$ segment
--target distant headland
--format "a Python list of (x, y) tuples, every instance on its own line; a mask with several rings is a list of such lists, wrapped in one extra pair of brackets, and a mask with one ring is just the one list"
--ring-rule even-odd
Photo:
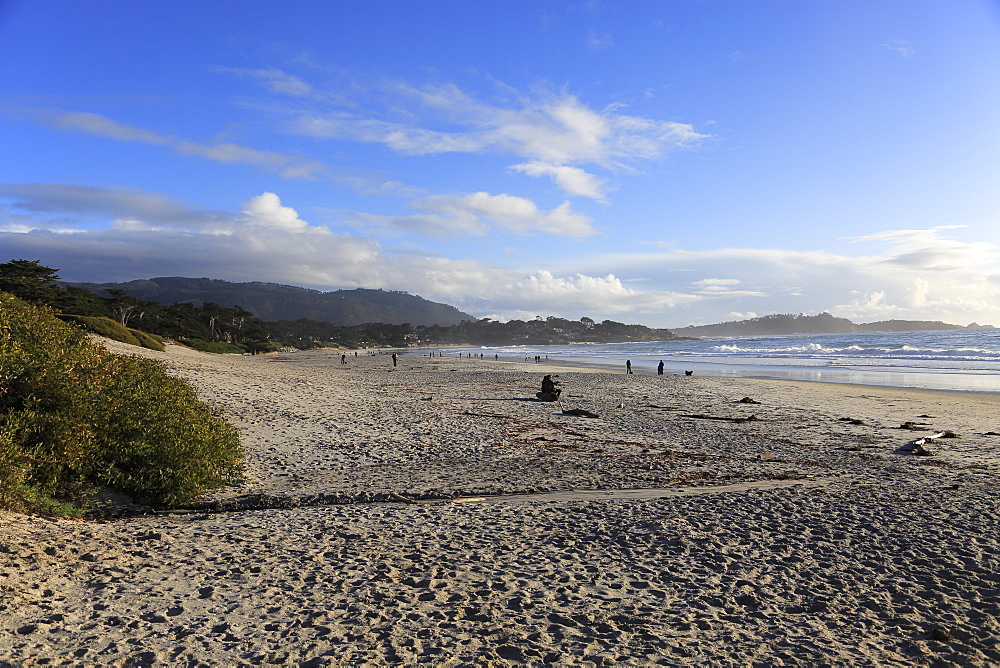
[(678, 328), (671, 330), (679, 336), (698, 337), (742, 336), (771, 336), (775, 335), (874, 332), (951, 330), (964, 329), (992, 329), (993, 325), (980, 325), (974, 322), (966, 326), (945, 323), (940, 321), (890, 320), (859, 324), (824, 312), (815, 316), (804, 315), (778, 314), (758, 317), (744, 320)]

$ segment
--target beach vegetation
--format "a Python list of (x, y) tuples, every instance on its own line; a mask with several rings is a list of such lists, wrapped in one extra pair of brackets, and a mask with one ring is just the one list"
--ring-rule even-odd
[(117, 341), (159, 351), (166, 350), (162, 339), (148, 333), (126, 327), (115, 321), (108, 318), (93, 316), (59, 315), (61, 320), (77, 324), (89, 332)]
[(242, 348), (226, 342), (214, 341), (207, 341), (203, 339), (193, 338), (181, 338), (178, 342), (184, 345), (199, 351), (219, 354), (232, 353), (240, 354), (245, 352)]
[(65, 502), (82, 509), (90, 493), (112, 489), (145, 503), (169, 507), (189, 501), (209, 489), (234, 482), (240, 478), (243, 453), (237, 430), (215, 409), (199, 400), (195, 388), (187, 381), (169, 375), (161, 362), (138, 357), (114, 355), (89, 340), (83, 329), (58, 319), (53, 309), (32, 305), (9, 294), (0, 293), (0, 507), (22, 511), (53, 513)]

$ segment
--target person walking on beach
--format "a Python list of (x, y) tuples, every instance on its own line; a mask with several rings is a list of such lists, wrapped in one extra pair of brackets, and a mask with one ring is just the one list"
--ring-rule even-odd
[(627, 359), (626, 364), (626, 373), (629, 374), (633, 374), (632, 370), (631, 361)]
[(394, 369), (397, 365), (397, 355), (394, 351), (392, 354), (392, 360)]
[(342, 354), (341, 359), (341, 364), (343, 365), (347, 365), (346, 354)]
[(664, 363), (661, 359), (658, 364), (657, 371), (658, 375), (664, 375)]

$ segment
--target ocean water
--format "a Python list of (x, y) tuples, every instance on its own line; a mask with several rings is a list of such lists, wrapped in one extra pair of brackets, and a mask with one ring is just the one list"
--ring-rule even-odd
[(797, 335), (700, 339), (690, 341), (534, 346), (471, 347), (444, 351), (446, 355), (463, 354), (518, 361), (533, 360), (537, 354), (550, 362), (579, 364), (624, 370), (626, 360), (630, 360), (635, 373), (655, 373), (658, 362), (663, 360), (666, 374), (679, 374), (689, 370), (698, 375), (772, 378), (918, 388), (991, 392), (1000, 392), (1000, 329)]

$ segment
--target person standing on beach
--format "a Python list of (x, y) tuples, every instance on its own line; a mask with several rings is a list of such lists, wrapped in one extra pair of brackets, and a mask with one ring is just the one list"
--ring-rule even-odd
[(394, 351), (392, 354), (392, 360), (394, 369), (397, 365), (397, 355)]
[(631, 361), (627, 359), (626, 364), (626, 373), (628, 374), (632, 374), (633, 372), (632, 373)]
[(664, 364), (662, 360), (660, 360), (658, 365), (657, 370), (658, 375), (663, 375), (664, 373)]

